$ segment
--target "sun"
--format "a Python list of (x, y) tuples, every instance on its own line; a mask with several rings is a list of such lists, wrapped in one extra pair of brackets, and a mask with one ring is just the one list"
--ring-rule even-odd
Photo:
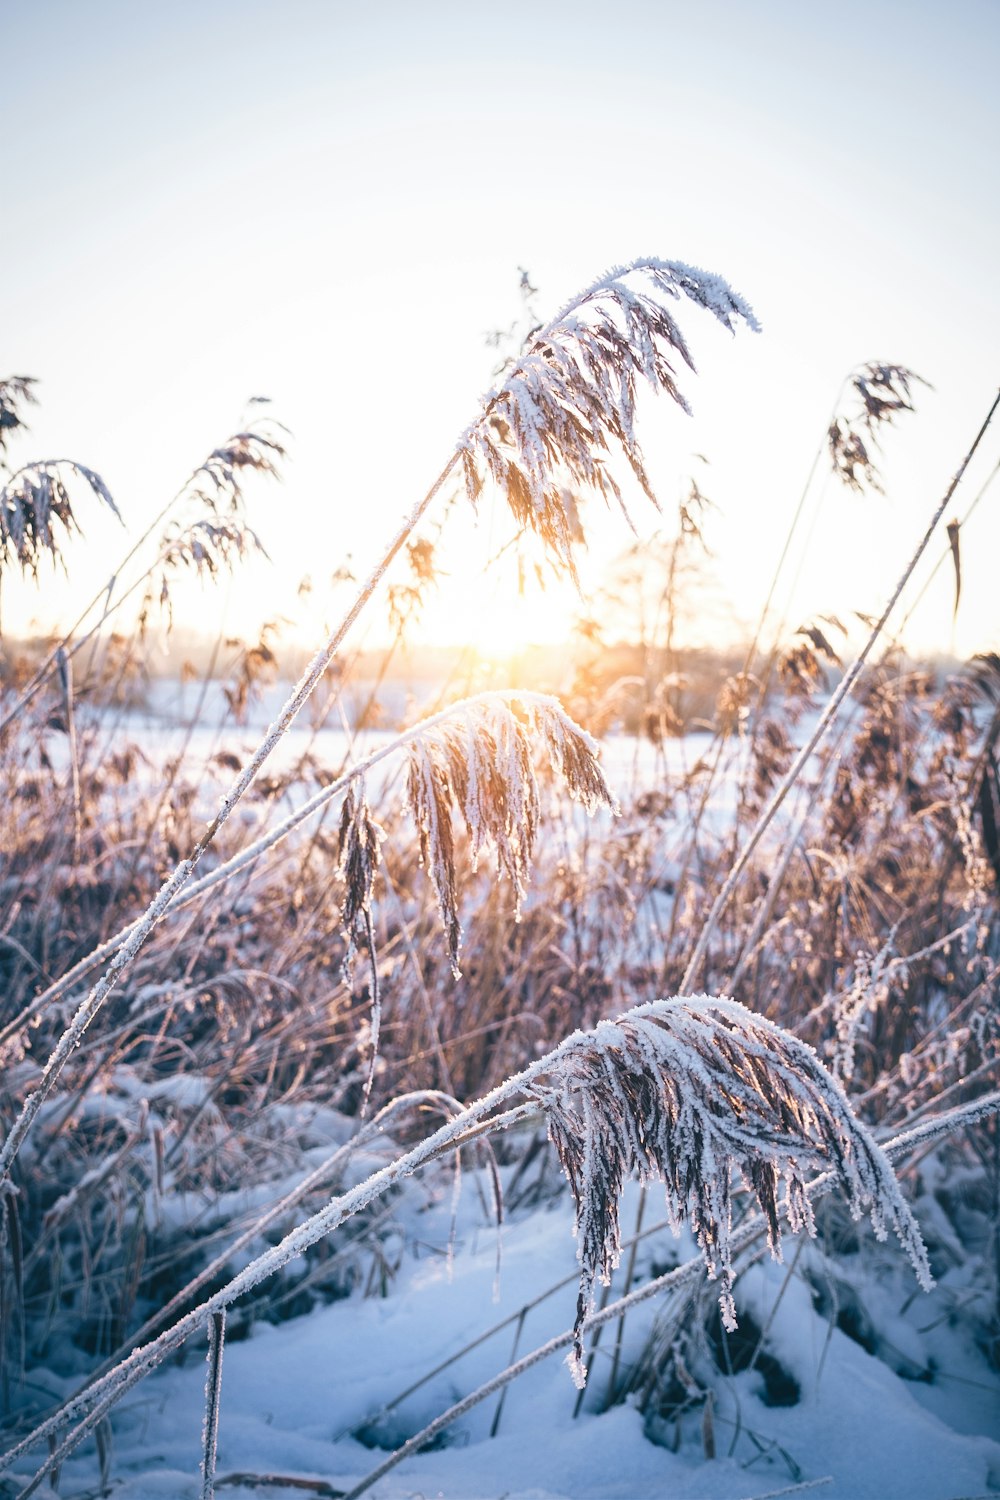
[(534, 585), (520, 590), (515, 578), (486, 576), (449, 579), (439, 598), (427, 604), (421, 630), (427, 642), (470, 647), (482, 660), (498, 664), (519, 656), (531, 648), (567, 641), (572, 629), (575, 594), (557, 583), (543, 590)]

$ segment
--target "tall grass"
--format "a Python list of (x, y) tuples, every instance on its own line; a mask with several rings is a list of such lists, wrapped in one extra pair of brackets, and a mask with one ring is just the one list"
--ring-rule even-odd
[[(755, 647), (721, 693), (716, 725), (694, 764), (657, 794), (611, 786), (594, 743), (556, 700), (521, 689), (446, 702), (393, 740), (353, 749), (341, 768), (309, 751), (278, 772), (264, 768), (316, 690), (327, 695), (314, 724), (337, 712), (349, 680), (344, 642), (397, 557), (410, 569), (391, 600), (397, 639), (433, 575), (431, 545), (416, 528), (456, 488), (472, 504), (490, 484), (572, 575), (582, 490), (625, 505), (629, 486), (656, 503), (634, 426), (641, 383), (685, 405), (676, 366), (693, 363), (673, 307), (689, 302), (733, 329), (754, 315), (723, 282), (680, 263), (644, 258), (600, 278), (527, 339), (427, 492), (407, 515), (244, 765), (221, 740), (212, 765), (143, 769), (143, 750), (115, 735), (125, 678), (137, 668), (150, 611), (170, 607), (170, 575), (189, 568), (214, 577), (259, 545), (243, 512), (245, 471), (273, 477), (284, 443), (275, 428), (245, 429), (201, 464), (67, 637), (5, 670), (0, 769), (4, 782), (0, 1150), (0, 1374), (12, 1430), (7, 1465), (48, 1441), (54, 1450), (22, 1493), (31, 1493), (153, 1367), (206, 1325), (212, 1336), (202, 1493), (212, 1494), (225, 1328), (231, 1340), (256, 1316), (282, 1317), (390, 1275), (383, 1250), (394, 1190), (416, 1171), (497, 1134), (494, 1182), (515, 1196), (536, 1121), (554, 1144), (575, 1201), (582, 1275), (572, 1344), (575, 1377), (585, 1378), (584, 1332), (627, 1310), (625, 1303), (592, 1313), (593, 1282), (610, 1274), (620, 1250), (617, 1197), (629, 1172), (666, 1183), (671, 1219), (690, 1221), (704, 1258), (681, 1278), (718, 1277), (728, 1324), (744, 1248), (781, 1239), (780, 1218), (809, 1231), (818, 1172), (831, 1170), (852, 1210), (895, 1228), (925, 1283), (931, 1265), (877, 1135), (892, 1135), (895, 1161), (949, 1133), (971, 1126), (964, 1152), (982, 1196), (1000, 1159), (988, 1125), (997, 1058), (998, 680), (994, 662), (940, 683), (904, 666), (895, 648), (876, 658), (887, 620), (988, 426), (989, 416), (858, 657), (823, 703), (834, 648), (816, 625), (759, 668)], [(112, 504), (94, 471), (78, 464), (11, 469), (0, 498), (6, 566), (31, 571), (75, 523), (70, 479)], [(913, 372), (880, 364), (850, 383), (860, 410), (835, 413), (828, 437), (833, 466), (851, 487), (876, 482), (870, 454), (883, 426), (912, 407)], [(698, 532), (696, 501), (682, 511), (664, 585), (665, 665), (673, 673), (680, 548)], [(245, 708), (273, 648), (264, 641), (235, 661), (230, 709)], [(136, 638), (100, 636), (110, 613), (130, 598), (144, 601)], [(16, 435), (32, 384), (0, 384), (3, 429)], [(662, 681), (648, 680), (654, 740), (677, 728)], [(77, 1395), (56, 1401), (33, 1380), (48, 1365), (79, 1378)], [(348, 1164), (381, 1144), (390, 1155), (357, 1186), (338, 1191)], [(1000, 1252), (977, 1273), (994, 1281), (993, 1348), (999, 1331)], [(725, 769), (734, 809), (729, 825), (711, 810)], [(446, 1123), (421, 1137), (417, 1107), (431, 1103)], [(408, 762), (402, 799), (384, 784), (386, 768)], [(668, 1385), (661, 1345), (651, 1384)]]

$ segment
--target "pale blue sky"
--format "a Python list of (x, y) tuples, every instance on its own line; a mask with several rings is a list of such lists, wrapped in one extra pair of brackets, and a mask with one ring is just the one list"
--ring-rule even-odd
[[(796, 500), (842, 375), (865, 358), (909, 363), (937, 388), (888, 450), (888, 500), (831, 496), (817, 524), (815, 561), (803, 571), (801, 609), (876, 608), (1000, 381), (997, 176), (1000, 4), (761, 4), (368, 3), (125, 3), (0, 3), (0, 71), (6, 120), (0, 246), (5, 308), (0, 372), (39, 375), (43, 400), (22, 458), (66, 452), (103, 471), (132, 525), (151, 514), (209, 447), (231, 430), (248, 395), (268, 393), (297, 438), (284, 490), (265, 492), (254, 519), (276, 561), (233, 595), (234, 619), (293, 612), (297, 578), (311, 572), (324, 615), (323, 579), (350, 553), (365, 567), (391, 525), (436, 474), (490, 376), (482, 334), (516, 312), (516, 266), (528, 265), (549, 309), (611, 262), (651, 252), (719, 270), (755, 304), (765, 334), (731, 341), (691, 315), (683, 322), (703, 375), (687, 383), (696, 421), (660, 406), (647, 414), (646, 441), (663, 499), (673, 499), (695, 449), (713, 460), (705, 484), (724, 511), (712, 532), (724, 594), (746, 616)], [(959, 650), (998, 646), (996, 496), (970, 528)], [(432, 625), (440, 635), (484, 597), (462, 583), (496, 538), (488, 514), (460, 548)], [(110, 566), (118, 540), (95, 520), (72, 566), (74, 580)], [(947, 580), (915, 625), (920, 645), (952, 643)], [(20, 610), (45, 622), (57, 597), (51, 588)], [(605, 557), (628, 534), (600, 525), (597, 550)], [(977, 472), (997, 461), (997, 439)]]

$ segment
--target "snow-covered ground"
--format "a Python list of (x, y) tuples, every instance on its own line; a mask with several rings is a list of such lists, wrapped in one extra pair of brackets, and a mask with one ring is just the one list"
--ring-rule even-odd
[[(143, 707), (99, 711), (98, 728), (120, 745), (137, 743), (154, 764), (183, 751), (194, 768), (224, 750), (248, 759), (285, 702), (290, 684), (266, 686), (248, 707), (245, 724), (238, 723), (227, 705), (222, 683), (210, 682), (201, 701), (202, 686), (163, 679), (150, 683)], [(269, 764), (282, 770), (295, 765), (307, 750), (327, 767), (340, 766), (347, 755), (357, 759), (394, 739), (396, 734), (380, 728), (353, 732), (349, 725), (353, 704), (346, 703), (343, 717), (335, 707), (319, 729), (312, 723), (311, 704), (304, 709), (274, 751)], [(656, 748), (647, 740), (625, 735), (611, 735), (603, 742), (602, 751), (616, 785), (633, 785), (639, 789), (654, 785), (667, 773), (676, 780), (687, 774), (712, 744), (712, 735), (700, 733), (666, 741)], [(440, 708), (436, 700), (419, 709), (408, 701), (401, 686), (390, 683), (379, 690), (388, 695), (394, 715), (411, 722)], [(196, 725), (189, 729), (189, 718), (200, 704)]]
[[(1000, 1380), (973, 1346), (970, 1319), (958, 1316), (966, 1291), (960, 1270), (945, 1271), (931, 1295), (918, 1292), (904, 1257), (864, 1235), (855, 1255), (838, 1258), (836, 1306), (851, 1302), (873, 1355), (834, 1324), (833, 1303), (819, 1292), (827, 1264), (816, 1245), (787, 1243), (785, 1265), (759, 1262), (739, 1282), (737, 1304), (763, 1330), (767, 1360), (734, 1376), (714, 1372), (713, 1459), (705, 1456), (704, 1405), (696, 1403), (680, 1422), (646, 1422), (631, 1400), (601, 1412), (616, 1342), (611, 1324), (592, 1362), (588, 1393), (576, 1416), (577, 1393), (559, 1355), (537, 1365), (508, 1387), (495, 1437), (496, 1394), (459, 1420), (431, 1450), (413, 1455), (372, 1486), (378, 1500), (749, 1500), (813, 1487), (833, 1500), (961, 1500), (1000, 1492)], [(257, 1323), (246, 1338), (228, 1342), (223, 1366), (218, 1493), (240, 1500), (347, 1493), (396, 1446), (470, 1391), (573, 1322), (575, 1261), (568, 1194), (520, 1214), (504, 1227), (500, 1274), (497, 1280), (497, 1232), (485, 1216), (473, 1177), (466, 1176), (456, 1219), (448, 1172), (433, 1182), (411, 1183), (400, 1197), (386, 1254), (401, 1263), (381, 1295), (354, 1295), (277, 1326)], [(112, 1494), (119, 1500), (200, 1497), (199, 1459), (206, 1384), (203, 1343), (181, 1365), (162, 1368), (124, 1398), (115, 1415)], [(633, 1272), (636, 1281), (694, 1254), (693, 1244), (663, 1228), (642, 1239)], [(621, 1351), (620, 1373), (633, 1363), (660, 1310), (653, 1299), (628, 1314)], [(83, 1451), (64, 1468), (60, 1495), (97, 1494), (96, 1457)], [(500, 1329), (395, 1405), (398, 1396), (498, 1323)], [(635, 1224), (638, 1187), (627, 1187), (622, 1224)], [(645, 1223), (655, 1226), (660, 1210), (652, 1189)], [(779, 1374), (786, 1404), (772, 1404), (775, 1369)], [(519, 1325), (516, 1314), (551, 1288)], [(687, 1355), (698, 1379), (696, 1342)], [(625, 1289), (619, 1271), (611, 1294)]]
[[(559, 1354), (533, 1367), (499, 1395), (491, 1396), (372, 1486), (373, 1500), (745, 1500), (812, 1490), (839, 1500), (960, 1500), (1000, 1493), (1000, 1378), (974, 1343), (980, 1304), (960, 1254), (936, 1264), (937, 1289), (920, 1293), (902, 1253), (865, 1235), (856, 1250), (827, 1262), (818, 1245), (787, 1242), (784, 1266), (761, 1261), (737, 1282), (737, 1306), (763, 1335), (764, 1359), (734, 1375), (715, 1367), (690, 1318), (687, 1359), (696, 1386), (712, 1387), (710, 1434), (700, 1398), (679, 1418), (641, 1414), (634, 1397), (604, 1410), (617, 1330), (609, 1326), (595, 1352), (583, 1405)], [(521, 1355), (572, 1326), (576, 1296), (569, 1194), (546, 1192), (539, 1205), (517, 1209), (502, 1231), (502, 1261), (497, 1277), (497, 1233), (482, 1208), (489, 1194), (467, 1173), (456, 1212), (447, 1175), (405, 1186), (378, 1254), (397, 1268), (387, 1279), (363, 1277), (352, 1295), (275, 1326), (257, 1321), (246, 1337), (229, 1337), (224, 1361), (218, 1468), (218, 1494), (240, 1500), (346, 1494), (392, 1450)], [(205, 1386), (204, 1346), (191, 1345), (183, 1363), (164, 1366), (126, 1395), (114, 1413), (111, 1494), (118, 1500), (198, 1497)], [(679, 783), (708, 745), (693, 736), (658, 749), (623, 737), (604, 748), (610, 781), (620, 792)], [(161, 703), (154, 713), (124, 714), (108, 732), (144, 747), (150, 775), (186, 738)], [(307, 746), (328, 766), (386, 741), (372, 732), (352, 745), (345, 730), (311, 731), (303, 724), (285, 740), (276, 759), (290, 766)], [(662, 1229), (642, 1239), (633, 1271), (637, 1283), (696, 1254), (693, 1242)], [(266, 702), (246, 729), (198, 730), (188, 748), (194, 759), (253, 746), (273, 705)], [(618, 1376), (633, 1366), (663, 1309), (652, 1299), (629, 1313), (622, 1337)], [(101, 1494), (98, 1456), (88, 1445), (64, 1465), (57, 1492), (64, 1497)], [(70, 1394), (77, 1380), (56, 1368), (33, 1376), (50, 1397)], [(709, 815), (727, 813), (733, 780), (722, 775)], [(627, 1186), (621, 1223), (635, 1224), (638, 1188)], [(262, 1202), (259, 1183), (244, 1204), (226, 1202), (229, 1219)], [(785, 1404), (778, 1403), (765, 1367), (781, 1375)], [(645, 1210), (647, 1226), (659, 1217), (655, 1189)], [(23, 1459), (16, 1472), (26, 1478), (35, 1466)], [(620, 1270), (610, 1295), (627, 1290)]]

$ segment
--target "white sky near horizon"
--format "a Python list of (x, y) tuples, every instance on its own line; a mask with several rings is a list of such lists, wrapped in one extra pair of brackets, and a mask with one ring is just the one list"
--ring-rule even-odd
[[(0, 65), (6, 130), (0, 217), (4, 304), (0, 372), (39, 375), (41, 403), (13, 460), (70, 455), (102, 472), (135, 534), (205, 453), (237, 426), (247, 397), (265, 393), (294, 434), (283, 486), (254, 489), (251, 521), (272, 555), (217, 593), (186, 592), (180, 619), (211, 632), (228, 595), (228, 628), (251, 632), (262, 618), (294, 617), (299, 635), (317, 638), (343, 598), (327, 581), (346, 561), (366, 573), (389, 535), (438, 472), (488, 384), (495, 357), (483, 335), (518, 315), (517, 266), (528, 266), (545, 315), (610, 264), (652, 253), (717, 270), (752, 302), (765, 331), (732, 339), (691, 306), (678, 311), (700, 372), (683, 380), (695, 419), (662, 400), (644, 410), (642, 435), (666, 519), (691, 472), (720, 508), (709, 525), (713, 576), (687, 598), (688, 634), (722, 640), (754, 617), (843, 376), (868, 358), (908, 364), (933, 384), (885, 442), (885, 498), (825, 484), (787, 619), (879, 609), (988, 408), (1000, 380), (997, 171), (1000, 6), (993, 0), (807, 6), (795, 3), (524, 3), (213, 0), (152, 6), (109, 0), (0, 4)], [(445, 578), (425, 617), (423, 636), (490, 646), (559, 637), (580, 603), (558, 590), (521, 600), (480, 568), (507, 533), (499, 509), (484, 502), (477, 525), (449, 519)], [(995, 484), (962, 535), (962, 606), (952, 626), (953, 576), (943, 567), (906, 630), (915, 651), (1000, 650), (1000, 483)], [(69, 552), (69, 581), (48, 574), (41, 589), (5, 580), (4, 629), (52, 628), (105, 579), (127, 542), (87, 498), (78, 507), (88, 538)], [(630, 533), (594, 507), (588, 589)], [(960, 515), (1000, 458), (1000, 424), (990, 435), (951, 513)], [(645, 535), (656, 519), (646, 506), (634, 518)], [(307, 605), (296, 594), (303, 574), (314, 582)]]

